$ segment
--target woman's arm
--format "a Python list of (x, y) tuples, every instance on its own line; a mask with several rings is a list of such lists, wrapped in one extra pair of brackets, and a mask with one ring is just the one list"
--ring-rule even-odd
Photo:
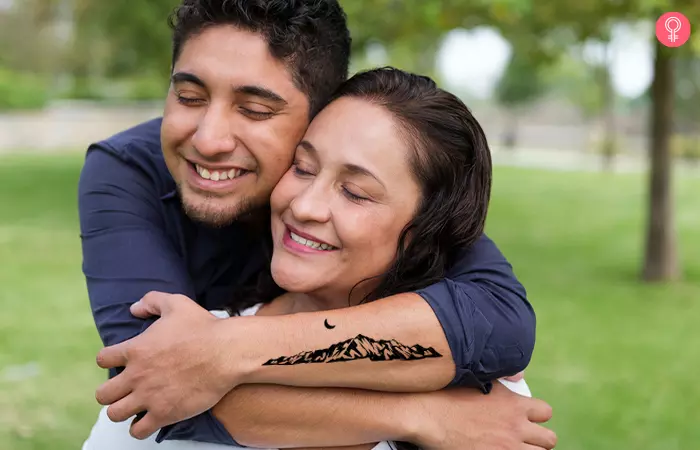
[(550, 430), (535, 424), (548, 421), (551, 417), (551, 408), (542, 401), (515, 394), (497, 382), (491, 395), (485, 395), (474, 389), (449, 389), (431, 393), (413, 394), (385, 393), (350, 389), (316, 388), (302, 388), (268, 385), (243, 385), (231, 392), (213, 409), (213, 413), (238, 443), (253, 447), (272, 448), (316, 448), (360, 445), (385, 441), (399, 441), (410, 442), (421, 447), (448, 450), (464, 449), (519, 448), (524, 444), (530, 444), (534, 448), (553, 448), (556, 438)]
[[(242, 385), (232, 391), (214, 407), (213, 414), (228, 431), (236, 442), (249, 447), (274, 448), (361, 446), (386, 440), (401, 440), (412, 439), (416, 434), (418, 414), (412, 407), (413, 399), (405, 394), (385, 393), (348, 389), (326, 388), (301, 388), (271, 385)], [(408, 414), (412, 410), (416, 415)]]

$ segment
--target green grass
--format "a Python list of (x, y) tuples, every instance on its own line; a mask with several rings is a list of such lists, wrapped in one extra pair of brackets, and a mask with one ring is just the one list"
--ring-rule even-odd
[[(495, 173), (495, 186), (488, 230), (515, 267), (538, 313), (538, 340), (535, 356), (526, 376), (535, 394), (553, 404), (556, 418), (550, 423), (560, 436), (560, 447), (570, 450), (683, 449), (696, 448), (700, 435), (697, 419), (700, 390), (695, 379), (700, 368), (700, 331), (696, 326), (700, 313), (700, 178), (678, 180), (676, 190), (678, 233), (685, 281), (667, 285), (646, 285), (639, 282), (643, 237), (645, 185), (642, 176), (562, 173), (500, 168)], [(0, 441), (2, 450), (79, 449), (99, 410), (92, 395), (105, 376), (93, 363), (100, 344), (92, 323), (82, 275), (75, 195), (81, 156), (8, 156), (0, 159), (0, 273), (2, 312), (0, 316)], [(25, 377), (14, 377), (9, 367), (27, 367)]]

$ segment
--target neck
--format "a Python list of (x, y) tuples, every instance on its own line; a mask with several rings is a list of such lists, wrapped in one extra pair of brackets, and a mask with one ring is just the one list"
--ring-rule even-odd
[(360, 304), (363, 300), (371, 291), (370, 286), (366, 284), (357, 286), (352, 291), (352, 296), (348, 290), (338, 291), (322, 290), (306, 293), (287, 293), (290, 303), (290, 313), (320, 311), (345, 308)]
[(350, 306), (347, 295), (325, 295), (318, 293), (288, 293), (287, 295), (290, 302), (289, 307), (291, 313), (320, 311), (344, 308)]

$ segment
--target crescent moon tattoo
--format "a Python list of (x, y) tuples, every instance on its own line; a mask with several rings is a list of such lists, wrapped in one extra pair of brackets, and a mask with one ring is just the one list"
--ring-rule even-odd
[(331, 325), (329, 324), (327, 318), (324, 322), (324, 326), (328, 329), (333, 329), (337, 326), (334, 325)]

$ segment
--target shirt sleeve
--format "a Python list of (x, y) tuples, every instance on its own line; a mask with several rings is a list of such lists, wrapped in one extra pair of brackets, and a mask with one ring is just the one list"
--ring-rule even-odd
[[(89, 148), (79, 181), (78, 198), (84, 273), (93, 317), (104, 346), (116, 345), (137, 335), (152, 322), (132, 316), (128, 307), (152, 290), (183, 294), (193, 298), (193, 290), (184, 261), (166, 235), (162, 210), (163, 206), (154, 180), (135, 164), (130, 164), (101, 145), (94, 145)], [(110, 377), (117, 373), (110, 370)]]
[(516, 278), (510, 265), (494, 243), (487, 236), (483, 236), (468, 249), (463, 250), (457, 261), (443, 280), (416, 292), (427, 301), (434, 311), (446, 335), (456, 366), (456, 375), (450, 385), (479, 386), (485, 393), (491, 389), (490, 381), (520, 372), (526, 368), (534, 351), (536, 321), (534, 312), (527, 299), (525, 289)]
[[(108, 149), (96, 145), (89, 148), (79, 183), (79, 210), (83, 256), (83, 265), (93, 317), (104, 346), (118, 344), (139, 334), (154, 321), (135, 318), (128, 308), (148, 292), (153, 290), (186, 295), (193, 299), (195, 295), (185, 262), (165, 233), (164, 217), (160, 212), (163, 208), (156, 184), (144, 171), (116, 156)], [(159, 433), (158, 440), (186, 440), (236, 445), (226, 429), (208, 412), (190, 419), (165, 428)], [(120, 370), (110, 370), (110, 376), (115, 376)]]

